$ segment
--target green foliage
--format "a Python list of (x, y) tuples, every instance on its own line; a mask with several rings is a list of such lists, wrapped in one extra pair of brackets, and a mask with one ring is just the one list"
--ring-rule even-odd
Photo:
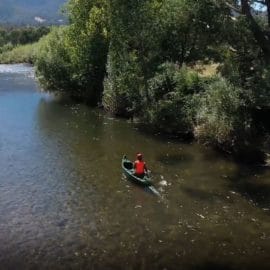
[(15, 47), (10, 43), (8, 43), (6, 44), (1, 47), (0, 48), (0, 54), (4, 53), (8, 51), (10, 51)]
[(136, 54), (129, 53), (118, 55), (114, 55), (115, 51), (111, 50), (109, 56), (107, 69), (108, 75), (104, 82), (103, 107), (104, 105), (105, 110), (109, 111), (114, 114), (117, 115), (129, 117), (139, 112), (141, 108), (142, 104), (141, 97), (141, 93), (144, 88), (143, 73), (140, 68)]
[(52, 91), (59, 91), (78, 98), (82, 98), (93, 104), (97, 104), (101, 98), (103, 87), (103, 81), (105, 74), (106, 63), (108, 47), (108, 41), (106, 27), (106, 18), (105, 9), (97, 3), (99, 1), (86, 1), (82, 0), (78, 1), (72, 0), (69, 4), (69, 8), (71, 24), (66, 27), (62, 27), (55, 29), (43, 40), (40, 48), (40, 52), (37, 58), (37, 73), (44, 87)]
[[(250, 88), (251, 79), (255, 73), (254, 70), (262, 64), (257, 62), (259, 62), (261, 58), (261, 51), (252, 34), (248, 27), (248, 24), (244, 17), (239, 17), (232, 21), (228, 30), (226, 34), (228, 44), (228, 48), (224, 52), (222, 61), (223, 63), (221, 70), (222, 75), (226, 77), (230, 81), (234, 84), (238, 85), (244, 88)], [(241, 32), (241, 35), (237, 34)]]
[(33, 43), (35, 44), (21, 45), (14, 47), (11, 46), (12, 49), (5, 49), (5, 45), (3, 48), (3, 52), (0, 55), (0, 63), (2, 64), (21, 63), (34, 63), (35, 59), (36, 59), (37, 47), (37, 43)]
[(35, 50), (36, 44), (38, 40), (49, 32), (49, 28), (45, 27), (38, 27), (6, 28), (0, 28), (0, 63), (20, 63), (22, 62), (33, 63), (35, 58)]
[[(218, 33), (222, 28), (222, 21), (227, 17), (219, 12), (221, 8), (209, 0), (195, 1), (177, 0), (164, 0), (136, 1), (128, 2), (119, 0), (115, 1), (109, 1), (109, 15), (110, 49), (107, 66), (108, 67), (103, 102), (105, 108), (113, 113), (127, 115), (134, 114), (138, 115), (142, 109), (143, 105), (142, 98), (148, 87), (148, 80), (153, 77), (159, 65), (167, 61), (174, 62), (179, 64), (188, 63), (200, 59), (210, 58), (211, 45), (217, 44), (220, 40)], [(212, 11), (213, 16), (209, 17), (204, 8)]]
[(260, 71), (259, 76), (260, 74), (260, 78), (258, 78), (257, 85), (257, 93), (255, 88), (253, 92), (254, 100), (254, 106), (256, 106), (262, 108), (270, 108), (270, 66), (263, 66)]
[(104, 1), (92, 1), (81, 0), (77, 1), (70, 1), (69, 6), (71, 24), (68, 28), (66, 39), (73, 68), (73, 73), (72, 75), (78, 86), (83, 97), (93, 104), (95, 104), (100, 101), (103, 89), (103, 82), (106, 70), (106, 65), (109, 40), (108, 42), (107, 20), (107, 16)]
[(177, 65), (170, 63), (166, 63), (161, 65), (157, 73), (149, 82), (149, 86), (146, 99), (147, 101), (147, 106), (145, 107), (144, 116), (146, 122), (158, 129), (172, 133), (191, 133), (192, 129), (192, 121), (193, 110), (191, 101), (194, 94), (203, 91), (204, 84), (202, 79), (200, 79), (197, 73), (188, 69), (184, 65), (181, 69)]
[(0, 27), (0, 47), (4, 46), (6, 44), (12, 44), (13, 46), (18, 45), (23, 45), (36, 42), (43, 36), (48, 34), (51, 28), (43, 26), (41, 27), (18, 27), (6, 28)]
[(158, 45), (159, 26), (158, 22), (159, 18), (160, 1), (124, 1), (118, 0), (109, 2), (109, 23), (110, 43), (107, 66), (107, 77), (104, 86), (103, 104), (106, 109), (115, 114), (129, 116), (139, 114), (142, 109), (142, 103), (141, 99), (142, 93), (146, 91), (147, 87), (147, 80), (151, 78), (160, 60)]
[[(267, 116), (270, 108), (270, 94), (269, 65), (266, 65), (265, 57), (258, 43), (255, 39), (250, 29), (249, 24), (245, 17), (241, 16), (231, 23), (230, 34), (227, 40), (230, 45), (230, 49), (223, 55), (223, 63), (221, 67), (221, 74), (226, 78), (234, 85), (242, 88), (250, 98), (249, 106), (249, 110), (251, 113), (254, 124), (254, 131), (259, 132), (262, 136), (264, 132), (269, 132), (269, 121)], [(241, 32), (241, 35), (237, 34)]]
[(36, 59), (36, 72), (38, 77), (40, 81), (43, 85), (46, 90), (54, 91), (55, 90), (62, 92), (67, 92), (72, 95), (75, 90), (75, 83), (72, 77), (72, 73), (73, 67), (70, 58), (68, 48), (66, 44), (65, 37), (67, 30), (66, 26), (52, 29), (49, 35), (41, 39), (39, 47), (39, 52)]
[[(59, 91), (75, 97), (79, 97), (96, 105), (101, 101), (106, 110), (116, 115), (131, 117), (135, 116), (152, 127), (169, 133), (194, 134), (198, 140), (216, 145), (228, 150), (245, 145), (258, 130), (255, 122), (262, 119), (260, 111), (268, 110), (270, 103), (269, 67), (265, 65), (264, 53), (246, 16), (235, 16), (227, 4), (240, 5), (240, 1), (190, 0), (69, 0), (67, 7), (70, 24), (63, 28), (55, 29), (45, 38), (40, 41), (39, 52), (36, 59), (37, 73), (44, 86), (52, 91)], [(201, 77), (189, 68), (210, 62), (220, 67), (220, 77)], [(257, 20), (265, 28), (266, 20)]]
[(242, 89), (234, 86), (224, 79), (219, 77), (218, 77), (207, 85), (205, 92), (193, 98), (197, 99), (198, 108), (196, 113), (194, 127), (195, 125), (194, 133), (196, 138), (200, 141), (221, 147), (226, 150), (231, 150), (235, 147), (245, 144), (250, 135), (251, 121), (248, 109), (248, 99), (245, 95)]
[(221, 4), (217, 5), (213, 0), (203, 0), (199, 1), (195, 0), (170, 0), (164, 2), (163, 6), (160, 13), (161, 21), (163, 25), (161, 35), (161, 52), (164, 58), (163, 61), (167, 60), (180, 63), (180, 64), (195, 61), (216, 58), (216, 51), (218, 50), (218, 46), (223, 42), (221, 32), (224, 32), (228, 19), (229, 10), (226, 6)]

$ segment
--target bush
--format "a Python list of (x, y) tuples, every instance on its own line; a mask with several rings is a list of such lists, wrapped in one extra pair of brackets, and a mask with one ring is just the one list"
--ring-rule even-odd
[(67, 92), (67, 94), (75, 95), (75, 83), (72, 77), (72, 67), (67, 46), (65, 41), (66, 29), (65, 27), (53, 28), (50, 34), (40, 40), (39, 49), (36, 60), (36, 72), (39, 79), (42, 84), (46, 90), (62, 92)]
[(249, 106), (251, 111), (254, 124), (255, 132), (258, 132), (262, 134), (270, 128), (268, 117), (270, 109), (270, 66), (267, 66), (263, 63), (258, 54), (254, 51), (253, 55), (245, 53), (228, 53), (222, 66), (221, 67), (221, 72), (224, 77), (230, 81), (230, 83), (243, 89), (244, 89), (246, 95), (250, 96), (249, 102), (250, 102)]
[(120, 58), (115, 49), (111, 49), (108, 59), (107, 70), (108, 76), (104, 81), (103, 105), (106, 110), (116, 115), (122, 116), (129, 117), (140, 114), (142, 107), (143, 103), (142, 98), (142, 93), (145, 91), (144, 78), (143, 74), (140, 68), (136, 54), (132, 52), (123, 52)]
[(193, 95), (203, 90), (204, 84), (202, 79), (200, 79), (197, 73), (188, 69), (184, 65), (181, 69), (177, 65), (170, 63), (165, 63), (159, 67), (157, 74), (149, 82), (149, 87), (146, 98), (148, 104), (145, 108), (144, 120), (149, 124), (162, 131), (172, 133), (172, 132), (179, 133), (190, 133), (192, 130), (192, 120), (193, 116), (192, 99)]
[(88, 102), (94, 105), (101, 101), (103, 89), (103, 83), (106, 72), (106, 66), (109, 41), (108, 42), (107, 19), (107, 13), (103, 3), (99, 1), (93, 1), (81, 0), (79, 1), (69, 1), (70, 9), (71, 23), (68, 28), (66, 42), (69, 49), (69, 53), (73, 69), (73, 77), (76, 81), (77, 85), (77, 89), (79, 89), (79, 96)]
[(6, 44), (1, 47), (0, 48), (0, 54), (4, 53), (5, 52), (10, 51), (15, 47), (10, 43), (8, 43)]
[[(70, 25), (64, 27), (54, 28), (48, 36), (41, 41), (40, 51), (37, 58), (37, 74), (43, 86), (48, 90), (63, 93), (83, 100), (96, 106), (101, 99), (103, 88), (103, 81), (105, 76), (108, 47), (108, 34), (105, 26), (106, 18), (106, 14), (104, 8), (93, 1), (81, 0), (83, 1), (69, 1), (70, 15)], [(81, 18), (82, 14), (85, 17)]]
[(38, 42), (33, 44), (27, 45), (21, 45), (17, 46), (10, 50), (6, 50), (1, 54), (0, 55), (0, 63), (3, 64), (22, 63), (30, 63), (30, 64), (34, 63), (36, 56), (36, 50)]
[(239, 147), (248, 142), (250, 135), (251, 122), (247, 105), (248, 105), (248, 98), (244, 95), (244, 91), (240, 88), (235, 87), (223, 78), (218, 77), (207, 85), (205, 92), (193, 98), (197, 99), (198, 109), (195, 119), (194, 130), (195, 137), (200, 141), (209, 144), (215, 145), (224, 149), (225, 150), (231, 150), (235, 147)]

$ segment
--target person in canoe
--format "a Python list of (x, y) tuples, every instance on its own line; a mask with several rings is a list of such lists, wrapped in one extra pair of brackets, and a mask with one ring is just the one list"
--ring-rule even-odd
[(134, 167), (135, 173), (134, 173), (137, 177), (142, 178), (148, 173), (147, 166), (146, 168), (146, 164), (143, 160), (143, 155), (140, 153), (139, 152), (136, 156), (137, 158), (134, 162)]

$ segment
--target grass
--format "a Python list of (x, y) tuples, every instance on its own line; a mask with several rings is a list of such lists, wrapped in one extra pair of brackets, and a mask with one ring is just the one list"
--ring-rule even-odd
[(192, 65), (192, 69), (198, 72), (199, 76), (204, 77), (210, 77), (214, 76), (218, 74), (218, 69), (220, 65), (219, 63), (204, 64), (197, 62), (193, 67)]
[(1, 54), (0, 55), (0, 64), (5, 64), (24, 63), (30, 63), (32, 64), (34, 62), (37, 49), (37, 46), (38, 42), (33, 44), (21, 45), (16, 47), (9, 51), (6, 51)]

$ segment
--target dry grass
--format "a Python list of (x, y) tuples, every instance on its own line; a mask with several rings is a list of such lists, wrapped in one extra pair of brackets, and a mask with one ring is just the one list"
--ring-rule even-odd
[(218, 69), (220, 65), (219, 63), (203, 64), (199, 62), (192, 66), (192, 69), (198, 72), (201, 77), (210, 77), (215, 75), (218, 74)]

